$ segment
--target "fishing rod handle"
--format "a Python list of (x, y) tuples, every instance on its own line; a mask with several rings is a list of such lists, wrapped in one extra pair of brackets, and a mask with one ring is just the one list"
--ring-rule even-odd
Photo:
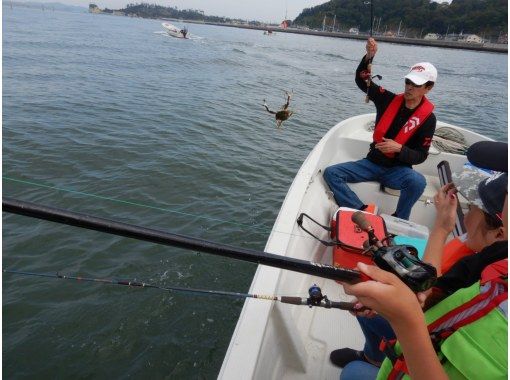
[(378, 248), (382, 247), (382, 243), (379, 240), (375, 234), (374, 229), (366, 218), (362, 211), (358, 211), (353, 214), (351, 218), (352, 222), (356, 224), (359, 228), (367, 233), (369, 237), (369, 245), (374, 245)]
[(364, 306), (360, 308), (355, 308), (356, 303), (352, 302), (332, 301), (330, 302), (331, 308), (337, 308), (343, 310), (351, 311), (356, 312), (362, 312), (366, 310), (370, 310), (371, 309)]
[(373, 57), (369, 59), (369, 62), (367, 66), (367, 70), (369, 73), (370, 74), (367, 81), (367, 93), (365, 97), (365, 103), (369, 103), (369, 94), (368, 94), (371, 83), (372, 64)]
[(280, 302), (289, 304), (300, 305), (307, 305), (306, 299), (300, 297), (288, 296), (281, 296), (280, 298)]
[(362, 312), (366, 310), (371, 310), (364, 306), (360, 308), (355, 308), (356, 303), (351, 302), (335, 301), (329, 301), (321, 300), (320, 304), (316, 305), (309, 305), (306, 298), (287, 296), (280, 297), (280, 302), (289, 304), (300, 305), (318, 306), (326, 308), (331, 308), (349, 311), (358, 312)]
[(351, 218), (352, 222), (356, 224), (361, 229), (366, 232), (367, 232), (372, 228), (370, 224), (361, 211), (356, 211), (358, 212), (353, 213)]

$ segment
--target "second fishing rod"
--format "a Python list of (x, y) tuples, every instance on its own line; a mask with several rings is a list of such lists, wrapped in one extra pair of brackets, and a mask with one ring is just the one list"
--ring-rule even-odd
[(99, 278), (68, 275), (58, 272), (53, 274), (24, 271), (3, 268), (3, 273), (14, 275), (58, 279), (80, 282), (95, 283), (114, 285), (132, 288), (157, 290), (169, 292), (178, 292), (206, 296), (221, 296), (238, 298), (243, 299), (250, 298), (269, 301), (276, 301), (284, 304), (301, 305), (311, 307), (318, 307), (330, 309), (337, 309), (351, 311), (362, 311), (367, 309), (363, 307), (359, 309), (354, 302), (334, 301), (330, 300), (327, 295), (323, 294), (321, 289), (318, 285), (314, 284), (308, 289), (308, 297), (271, 295), (244, 293), (229, 291), (206, 289), (191, 288), (176, 286), (164, 286), (145, 282), (137, 280), (132, 280), (108, 278)]

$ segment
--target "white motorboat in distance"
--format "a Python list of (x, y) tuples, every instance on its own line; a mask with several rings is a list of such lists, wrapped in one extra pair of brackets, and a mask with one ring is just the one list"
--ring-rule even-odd
[(187, 37), (188, 31), (186, 27), (185, 26), (182, 30), (178, 28), (172, 24), (168, 23), (162, 23), (162, 25), (170, 36), (177, 38), (183, 38), (185, 39), (189, 37)]
[[(364, 339), (355, 317), (347, 312), (336, 309), (314, 308), (250, 299), (246, 299), (218, 377), (224, 380), (253, 379), (267, 380), (300, 379), (339, 379), (340, 369), (329, 362), (329, 355), (332, 350), (345, 347), (363, 349)], [(298, 227), (296, 220), (301, 213), (305, 213), (327, 226), (338, 207), (332, 198), (322, 177), (324, 169), (333, 164), (365, 158), (372, 138), (375, 113), (353, 117), (337, 124), (319, 141), (302, 165), (287, 194), (266, 245), (265, 252), (311, 261), (332, 264), (332, 251), (308, 235)], [(350, 297), (345, 295), (341, 286), (334, 281), (271, 267), (259, 265), (253, 279), (249, 292), (257, 294), (292, 295), (306, 297), (311, 284), (317, 284), (332, 301), (350, 301)], [(410, 219), (414, 223), (431, 228), (435, 217), (435, 208), (430, 201), (440, 186), (436, 164), (444, 160), (448, 161), (452, 171), (459, 171), (468, 160), (464, 155), (443, 152), (432, 146), (428, 159), (423, 163), (414, 167), (426, 177), (427, 186), (424, 194), (414, 207)], [(379, 212), (390, 215), (395, 211), (399, 193), (392, 190), (382, 191), (376, 181), (349, 185), (365, 203), (375, 203), (379, 208)], [(464, 137), (467, 146), (479, 141), (489, 139), (476, 133), (438, 121), (436, 132), (441, 128), (448, 128)], [(328, 232), (318, 227), (314, 232), (322, 239), (329, 240)]]

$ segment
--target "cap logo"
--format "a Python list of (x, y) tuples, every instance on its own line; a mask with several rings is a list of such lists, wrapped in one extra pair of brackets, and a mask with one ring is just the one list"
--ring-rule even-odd
[(503, 175), (505, 173), (499, 172), (497, 173), (496, 173), (487, 178), (486, 183), (487, 184), (497, 179)]
[(422, 66), (415, 66), (411, 68), (411, 71), (416, 71), (421, 72), (427, 70)]

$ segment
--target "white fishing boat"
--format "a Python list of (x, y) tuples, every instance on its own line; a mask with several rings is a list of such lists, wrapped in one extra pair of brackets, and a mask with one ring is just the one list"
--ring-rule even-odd
[[(338, 379), (341, 370), (329, 363), (329, 353), (333, 350), (344, 347), (363, 349), (364, 339), (355, 317), (345, 311), (314, 307), (296, 306), (247, 298), (241, 313), (218, 377), (225, 380), (250, 379)], [(375, 113), (354, 117), (339, 123), (324, 136), (307, 157), (290, 187), (265, 247), (265, 252), (311, 261), (332, 264), (332, 251), (300, 229), (296, 221), (299, 215), (304, 212), (326, 226), (338, 208), (328, 191), (329, 190), (322, 177), (323, 170), (328, 166), (336, 163), (360, 159), (366, 156), (372, 136)], [(252, 282), (250, 293), (295, 296), (306, 296), (311, 285), (316, 283), (331, 300), (349, 301), (349, 297), (344, 294), (341, 286), (334, 281), (265, 266), (259, 265)], [(427, 186), (423, 195), (414, 207), (410, 219), (413, 223), (430, 228), (435, 216), (435, 208), (430, 202), (440, 185), (437, 168), (437, 164), (444, 160), (449, 161), (452, 171), (460, 170), (467, 160), (464, 155), (444, 152), (432, 146), (427, 161), (414, 167), (427, 178)], [(379, 208), (379, 213), (391, 214), (395, 211), (399, 192), (382, 190), (376, 181), (350, 185), (365, 203), (375, 203)], [(438, 122), (436, 132), (448, 130), (464, 138), (466, 146), (489, 138), (446, 123)], [(326, 241), (329, 237), (325, 230), (318, 228), (313, 231)]]
[(168, 23), (162, 23), (162, 25), (170, 36), (177, 38), (187, 38), (188, 30), (185, 28), (182, 29), (178, 28), (172, 24)]

